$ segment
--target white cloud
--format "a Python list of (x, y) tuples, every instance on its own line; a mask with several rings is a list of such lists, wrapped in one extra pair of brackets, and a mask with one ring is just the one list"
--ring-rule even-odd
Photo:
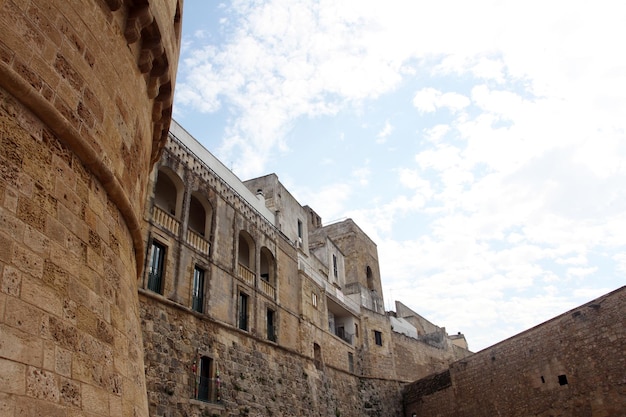
[(455, 113), (465, 108), (470, 104), (470, 100), (464, 95), (453, 92), (442, 93), (442, 92), (430, 87), (419, 90), (413, 98), (413, 104), (421, 113), (433, 112), (440, 108), (446, 108)]
[[(384, 143), (393, 132), (397, 153), (388, 170), (395, 178), (366, 166), (350, 171), (353, 155), (364, 149), (363, 143), (353, 144), (354, 131), (330, 132), (348, 151), (305, 161), (311, 167), (348, 167), (337, 182), (314, 189), (296, 180), (291, 190), (328, 220), (351, 216), (378, 244), (384, 286), (401, 300), (415, 300), (415, 309), (437, 323), (466, 333), (472, 345), (481, 347), (559, 313), (611, 287), (604, 275), (615, 277), (626, 272), (626, 184), (626, 62), (620, 41), (626, 37), (626, 14), (618, 1), (585, 3), (489, 1), (459, 2), (370, 1), (240, 0), (227, 7), (220, 31), (228, 35), (221, 44), (197, 44), (211, 39), (208, 35), (185, 40), (176, 93), (176, 112), (224, 113), (226, 119), (220, 156), (243, 177), (264, 173), (269, 163), (297, 146), (290, 133), (301, 119), (335, 122), (344, 113), (361, 115), (400, 88), (412, 88), (403, 96), (406, 103), (380, 102), (380, 120), (368, 120), (368, 126), (384, 126), (375, 134), (377, 143)], [(400, 187), (372, 192), (366, 199), (354, 190), (365, 184), (371, 187), (376, 179)], [(396, 116), (404, 111), (414, 116), (413, 124), (403, 127)], [(396, 237), (397, 229), (419, 231), (413, 236)], [(418, 132), (419, 144), (403, 136), (405, 131)], [(412, 161), (399, 163), (400, 153), (416, 156)], [(377, 159), (391, 158), (376, 147)]]
[(430, 142), (436, 143), (441, 141), (444, 137), (451, 129), (450, 125), (439, 124), (432, 127), (433, 128), (428, 128), (424, 129), (424, 137)]
[(381, 144), (386, 142), (388, 137), (390, 136), (393, 131), (393, 127), (387, 119), (383, 128), (377, 135), (376, 143)]

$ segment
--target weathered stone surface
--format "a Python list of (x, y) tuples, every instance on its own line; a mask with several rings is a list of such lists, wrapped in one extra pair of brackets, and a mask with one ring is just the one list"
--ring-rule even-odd
[(26, 367), (19, 363), (2, 358), (0, 358), (0, 384), (3, 388), (4, 393), (11, 394), (24, 394), (26, 390), (26, 384), (25, 380), (26, 376)]
[[(175, 79), (180, 33), (180, 1), (141, 1), (151, 19), (135, 43), (129, 44), (124, 34), (126, 23), (138, 2), (79, 0), (4, 0), (0, 2), (0, 412), (1, 416), (61, 416), (148, 415), (144, 378), (142, 346), (136, 286), (138, 272), (143, 266), (141, 216), (145, 202), (145, 187), (153, 160), (159, 153), (169, 125), (173, 89), (171, 84), (157, 97), (149, 91)], [(140, 73), (138, 60), (147, 35), (162, 44), (158, 78)], [(118, 103), (125, 103), (123, 116)], [(111, 311), (118, 312), (113, 321)]]
[[(485, 417), (504, 413), (508, 416), (590, 416), (594, 417), (621, 415), (626, 409), (626, 377), (624, 373), (626, 358), (623, 353), (626, 349), (626, 286), (617, 290), (453, 364), (445, 372), (411, 384), (405, 389), (404, 400), (407, 417), (414, 412), (419, 416), (452, 416)], [(444, 375), (449, 375), (445, 384), (434, 384)]]

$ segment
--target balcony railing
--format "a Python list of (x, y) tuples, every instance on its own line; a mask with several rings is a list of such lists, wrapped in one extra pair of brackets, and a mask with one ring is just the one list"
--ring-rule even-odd
[(152, 291), (157, 293), (162, 294), (162, 273), (158, 272), (159, 273), (149, 272), (148, 277), (148, 289)]
[(242, 264), (238, 264), (238, 274), (241, 279), (247, 284), (251, 286), (254, 286), (255, 277), (255, 273)]
[(197, 312), (202, 313), (203, 311), (203, 298), (201, 297), (192, 296), (192, 309)]
[(188, 228), (186, 239), (187, 239), (187, 243), (196, 249), (204, 254), (208, 255), (209, 253), (210, 243), (206, 240), (199, 234)]
[(269, 297), (273, 299), (275, 299), (275, 288), (268, 282), (262, 279), (258, 281), (260, 283), (259, 287), (261, 291), (262, 292)]
[(344, 341), (349, 344), (353, 344), (353, 334), (346, 332), (345, 332), (343, 328), (339, 328), (334, 331), (335, 335), (342, 339)]
[(211, 378), (196, 376), (196, 379), (194, 389), (194, 398), (201, 401), (208, 402), (216, 403), (221, 401), (220, 394), (220, 382), (219, 377), (215, 378)]
[(180, 227), (180, 222), (160, 208), (156, 206), (154, 206), (153, 216), (153, 220), (160, 226), (164, 228), (174, 234), (178, 235)]

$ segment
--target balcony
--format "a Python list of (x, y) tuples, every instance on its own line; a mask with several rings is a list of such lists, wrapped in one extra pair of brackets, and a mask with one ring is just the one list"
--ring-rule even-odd
[(347, 343), (351, 345), (353, 344), (353, 337), (354, 335), (345, 331), (343, 327), (340, 327), (335, 330), (334, 335), (340, 338)]
[(259, 287), (261, 292), (263, 293), (272, 299), (275, 299), (275, 289), (269, 282), (262, 279), (258, 282), (260, 283)]
[(180, 222), (172, 216), (168, 214), (160, 208), (154, 205), (153, 210), (153, 219), (155, 223), (175, 235), (178, 235), (180, 227)]
[(206, 240), (199, 234), (188, 228), (187, 233), (186, 240), (189, 245), (206, 255), (209, 255), (210, 243)]
[(255, 277), (255, 273), (242, 264), (238, 264), (238, 275), (240, 279), (241, 279), (247, 284), (253, 287), (254, 287)]

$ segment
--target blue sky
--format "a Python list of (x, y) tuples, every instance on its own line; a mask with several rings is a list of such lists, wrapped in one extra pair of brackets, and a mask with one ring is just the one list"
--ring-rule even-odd
[(348, 217), (354, 219), (378, 245), (387, 310), (398, 299), (451, 333), (464, 332), (472, 350), (482, 349), (625, 284), (626, 264), (626, 56), (623, 52), (626, 12), (618, 1), (527, 1), (372, 1), (239, 0), (228, 2), (184, 0), (183, 45), (175, 95), (174, 118), (243, 180), (274, 172), (301, 203), (311, 205), (326, 222)]

